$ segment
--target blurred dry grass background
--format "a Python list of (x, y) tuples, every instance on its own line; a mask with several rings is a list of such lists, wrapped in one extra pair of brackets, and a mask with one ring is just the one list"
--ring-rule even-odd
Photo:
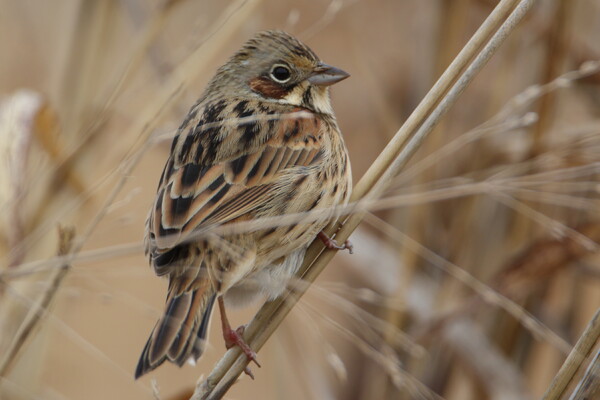
[[(166, 365), (138, 381), (133, 381), (133, 368), (164, 302), (165, 284), (148, 267), (141, 248), (144, 220), (169, 148), (168, 139), (215, 70), (248, 37), (260, 29), (282, 28), (302, 38), (327, 62), (349, 71), (353, 76), (333, 89), (334, 108), (347, 141), (356, 181), (496, 3), (491, 0), (210, 1), (206, 0), (153, 1), (137, 0), (83, 1), (0, 0), (0, 307), (0, 399), (186, 399), (200, 375), (207, 374), (224, 351), (217, 323), (212, 328), (210, 348), (195, 368)], [(259, 356), (264, 368), (255, 371), (256, 381), (243, 378), (226, 396), (232, 399), (409, 399), (413, 398), (478, 399), (535, 399), (545, 391), (571, 346), (600, 305), (600, 286), (597, 247), (600, 237), (598, 170), (600, 166), (600, 73), (570, 74), (546, 87), (530, 86), (545, 84), (591, 60), (600, 60), (600, 0), (546, 0), (540, 1), (450, 112), (387, 194), (388, 206), (371, 214), (353, 238), (357, 255), (339, 254)], [(75, 227), (74, 247), (82, 250), (71, 260), (58, 259), (58, 224)], [(6, 359), (25, 323), (41, 313), (46, 316), (15, 358)], [(258, 305), (230, 315), (235, 323), (246, 323)], [(36, 307), (49, 292), (52, 306)], [(516, 309), (502, 295), (523, 307)]]

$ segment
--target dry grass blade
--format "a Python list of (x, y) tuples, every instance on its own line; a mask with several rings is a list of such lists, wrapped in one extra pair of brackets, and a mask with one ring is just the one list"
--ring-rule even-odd
[[(56, 292), (71, 266), (65, 262), (59, 269), (55, 269), (47, 284), (42, 296), (36, 300), (36, 304), (30, 308), (29, 312), (20, 326), (8, 349), (0, 361), (0, 377), (6, 376), (16, 360), (20, 351), (43, 318), (46, 314)], [(59, 227), (59, 244), (58, 255), (61, 256), (68, 254), (74, 242), (75, 232), (73, 228), (67, 228)]]
[[(476, 74), (481, 69), (534, 3), (534, 0), (503, 0), (494, 10), (444, 74), (394, 137), (358, 184), (353, 193), (352, 201), (377, 197), (390, 183), (394, 177), (418, 148), (420, 144)], [(246, 340), (254, 350), (259, 350), (303, 294), (303, 290), (290, 292), (287, 296), (265, 304), (246, 329)], [(199, 383), (192, 399), (219, 399), (225, 394), (247, 365), (248, 361), (238, 348), (231, 348), (216, 366), (207, 379)], [(309, 249), (299, 274), (306, 282), (313, 282), (334, 255), (336, 251), (323, 251), (323, 245), (314, 241)], [(363, 218), (363, 214), (354, 214), (348, 218), (335, 237), (342, 241), (347, 239)], [(481, 49), (482, 45), (488, 43)]]
[[(120, 179), (106, 199), (105, 204), (97, 214), (83, 234), (80, 242), (75, 245), (72, 253), (74, 254), (80, 251), (85, 241), (91, 234), (102, 219), (117, 196), (121, 191), (125, 183), (127, 174), (130, 173), (152, 143), (150, 139), (151, 132), (150, 128), (154, 126), (153, 122), (159, 118), (173, 99), (178, 96), (187, 82), (183, 77), (195, 76), (203, 64), (202, 58), (212, 57), (221, 42), (233, 34), (243, 19), (260, 1), (239, 0), (230, 6), (231, 10), (224, 16), (224, 21), (220, 20), (215, 22), (215, 27), (212, 35), (219, 34), (212, 42), (210, 46), (204, 46), (202, 50), (198, 49), (192, 54), (175, 70), (167, 83), (156, 97), (154, 101), (149, 103), (129, 130), (133, 132), (139, 132), (138, 146), (131, 149), (129, 156), (125, 159), (120, 167)], [(229, 25), (225, 27), (225, 21), (230, 21)]]
[[(593, 349), (600, 339), (600, 310), (598, 310), (588, 325), (575, 346), (567, 358), (542, 399), (545, 400), (556, 400), (562, 398), (567, 387), (572, 381), (575, 375), (582, 365), (582, 361), (589, 356)], [(590, 363), (591, 367), (593, 363), (598, 364), (598, 356)], [(598, 380), (597, 375), (594, 379)]]
[(598, 378), (600, 375), (600, 352), (597, 352), (585, 373), (584, 377), (580, 381), (571, 396), (570, 400), (583, 400), (595, 398), (600, 394), (600, 381)]
[[(157, 121), (193, 76), (206, 67), (207, 59), (216, 54), (220, 44), (234, 34), (260, 0), (237, 0), (227, 9), (228, 13), (212, 25), (210, 45), (199, 45), (186, 59), (182, 61), (156, 93), (132, 119), (123, 132), (123, 137), (138, 139), (130, 146), (125, 146), (115, 151), (123, 161), (99, 180), (90, 179), (94, 185), (73, 185), (71, 171), (82, 173), (88, 168), (75, 163), (75, 159), (92, 164), (85, 156), (98, 151), (90, 146), (92, 133), (100, 132), (97, 128), (119, 112), (117, 103), (125, 94), (125, 88), (142, 68), (149, 48), (161, 32), (176, 1), (166, 2), (150, 21), (149, 26), (141, 35), (124, 70), (110, 86), (107, 95), (98, 100), (100, 108), (96, 108), (96, 87), (104, 82), (97, 70), (101, 68), (101, 62), (94, 62), (99, 55), (100, 43), (109, 46), (110, 35), (102, 35), (115, 21), (108, 17), (118, 14), (117, 4), (83, 6), (80, 10), (87, 19), (78, 20), (74, 31), (77, 35), (76, 43), (70, 47), (74, 58), (85, 58), (84, 66), (73, 64), (75, 71), (65, 70), (67, 90), (63, 92), (66, 112), (59, 121), (61, 142), (52, 141), (59, 134), (47, 127), (52, 136), (37, 138), (34, 133), (38, 132), (31, 128), (31, 136), (20, 135), (18, 144), (24, 143), (24, 139), (35, 138), (53, 164), (44, 166), (47, 171), (59, 171), (76, 190), (77, 196), (72, 196), (66, 191), (57, 191), (51, 179), (39, 184), (46, 175), (37, 173), (28, 181), (19, 176), (15, 181), (28, 183), (30, 187), (49, 187), (47, 197), (34, 212), (25, 214), (31, 230), (22, 235), (20, 222), (15, 223), (17, 234), (9, 236), (12, 240), (2, 258), (7, 257), (17, 272), (23, 262), (36, 257), (32, 248), (41, 252), (40, 236), (49, 237), (46, 233), (59, 221), (70, 220), (65, 214), (79, 211), (81, 203), (90, 197), (99, 186), (112, 181), (114, 185), (92, 217), (85, 219), (85, 224), (76, 238), (66, 230), (60, 231), (61, 249), (38, 292), (36, 277), (20, 285), (32, 287), (26, 295), (14, 290), (15, 283), (0, 278), (0, 294), (7, 288), (2, 311), (3, 316), (14, 314), (13, 323), (9, 325), (7, 317), (2, 319), (2, 349), (0, 356), (0, 377), (6, 381), (8, 374), (20, 376), (25, 369), (24, 380), (33, 387), (36, 383), (36, 378), (27, 364), (29, 352), (24, 351), (29, 347), (41, 324), (51, 319), (52, 315), (48, 309), (55, 299), (79, 252), (100, 223), (104, 220), (127, 181), (130, 173), (153, 143), (150, 138)], [(11, 191), (4, 172), (1, 186), (11, 194), (9, 201), (24, 203), (25, 194), (19, 198), (21, 190)], [(23, 151), (12, 154), (25, 155), (14, 163), (16, 169), (26, 172), (27, 146), (21, 145)], [(62, 199), (58, 194), (77, 204), (70, 208), (54, 204), (50, 199)], [(39, 112), (31, 115), (32, 123), (47, 122), (46, 114)], [(41, 198), (41, 190), (28, 192), (27, 200)], [(111, 366), (129, 379), (129, 374), (112, 362)], [(107, 359), (106, 354), (95, 350), (94, 359)], [(69, 325), (59, 325), (59, 329), (69, 333)], [(44, 355), (40, 352), (32, 352), (39, 360)], [(5, 397), (4, 384), (0, 396)], [(33, 165), (40, 169), (41, 162)], [(80, 29), (89, 32), (81, 35)], [(21, 115), (13, 113), (7, 117)], [(81, 107), (86, 113), (78, 112)], [(78, 52), (84, 46), (86, 51)], [(101, 13), (92, 12), (97, 8)]]
[[(371, 215), (369, 222), (374, 226), (373, 221), (377, 222), (377, 227), (389, 235), (401, 238), (401, 242), (409, 248), (418, 253), (432, 264), (437, 266), (445, 271), (455, 279), (463, 283), (477, 293), (480, 299), (488, 303), (502, 308), (522, 323), (526, 328), (539, 337), (542, 337), (566, 354), (571, 350), (571, 346), (563, 339), (546, 326), (517, 303), (497, 292), (471, 275), (465, 270), (441, 257), (437, 254), (419, 244), (420, 243), (403, 234), (392, 226), (391, 226)], [(472, 303), (466, 303), (465, 310), (473, 311)], [(450, 315), (457, 316), (454, 312)]]

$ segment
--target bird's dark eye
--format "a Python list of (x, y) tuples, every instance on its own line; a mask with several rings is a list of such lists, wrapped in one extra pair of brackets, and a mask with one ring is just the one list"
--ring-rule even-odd
[(275, 65), (272, 69), (270, 74), (271, 78), (277, 82), (283, 83), (288, 81), (291, 77), (291, 73), (288, 67), (283, 65)]

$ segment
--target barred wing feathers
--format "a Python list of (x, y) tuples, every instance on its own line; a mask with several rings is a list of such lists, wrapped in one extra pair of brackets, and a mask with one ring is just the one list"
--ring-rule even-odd
[[(253, 118), (252, 104), (242, 100), (229, 111), (222, 105), (206, 107), (199, 120), (193, 118), (184, 122), (173, 144), (173, 150), (163, 172), (154, 206), (148, 220), (148, 250), (154, 260), (170, 249), (186, 241), (190, 234), (203, 226), (226, 223), (252, 212), (274, 195), (281, 195), (282, 186), (280, 181), (290, 168), (311, 166), (321, 158), (321, 122), (311, 114), (297, 110), (282, 112), (259, 110), (261, 116), (265, 115), (270, 118)], [(239, 119), (226, 121), (220, 115), (237, 115)], [(158, 274), (169, 272), (159, 270), (162, 263), (154, 263)], [(306, 174), (310, 173), (310, 169), (305, 167)]]

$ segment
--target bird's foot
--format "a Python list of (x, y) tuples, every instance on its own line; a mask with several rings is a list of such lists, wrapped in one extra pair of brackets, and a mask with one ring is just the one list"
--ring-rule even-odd
[[(247, 357), (249, 361), (254, 362), (260, 369), (261, 365), (257, 359), (257, 355), (243, 339), (243, 334), (246, 327), (242, 325), (235, 330), (231, 329), (223, 332), (226, 348), (229, 349), (232, 347), (237, 346), (242, 350)], [(245, 373), (253, 379), (254, 379), (254, 376), (248, 365), (245, 369)]]
[(326, 247), (331, 250), (348, 250), (350, 254), (353, 254), (353, 247), (352, 243), (348, 240), (345, 241), (343, 245), (339, 245), (336, 240), (332, 239), (328, 236), (322, 231), (317, 234), (319, 239), (323, 242)]

